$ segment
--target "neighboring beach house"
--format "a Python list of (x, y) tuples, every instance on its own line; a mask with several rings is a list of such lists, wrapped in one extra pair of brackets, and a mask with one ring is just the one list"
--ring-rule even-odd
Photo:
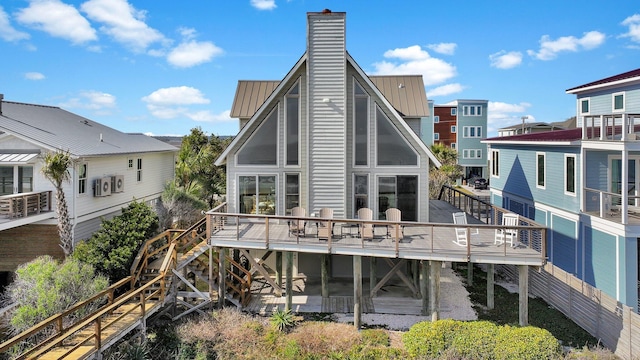
[[(267, 214), (290, 215), (291, 209), (297, 206), (305, 208), (308, 215), (317, 214), (321, 208), (331, 208), (335, 218), (355, 218), (358, 209), (365, 207), (373, 209), (373, 219), (385, 219), (385, 209), (395, 207), (401, 209), (403, 221), (429, 221), (428, 181), (430, 164), (441, 165), (419, 137), (422, 118), (430, 115), (422, 76), (368, 76), (346, 50), (345, 23), (346, 13), (327, 11), (320, 13), (307, 13), (307, 50), (281, 81), (239, 81), (231, 115), (240, 119), (241, 131), (216, 161), (216, 165), (226, 164), (228, 211), (246, 214)], [(317, 265), (300, 271), (318, 273)]]
[(640, 69), (630, 71), (569, 89), (566, 93), (576, 95), (578, 128), (491, 138), (485, 141), (490, 146), (491, 192), (492, 202), (546, 225), (551, 229), (547, 248), (550, 262), (599, 289), (638, 312), (639, 274), (640, 196)]
[(71, 181), (63, 186), (73, 226), (74, 243), (87, 238), (98, 229), (103, 217), (109, 218), (119, 213), (121, 209), (134, 199), (152, 204), (158, 200), (167, 181), (174, 178), (174, 158), (177, 148), (143, 134), (126, 134), (57, 107), (5, 101), (0, 98), (0, 272), (11, 272), (20, 264), (28, 261), (41, 254), (62, 255), (56, 226), (55, 201), (55, 187), (41, 173), (43, 163), (40, 156), (48, 151), (67, 150), (77, 164), (70, 170)]

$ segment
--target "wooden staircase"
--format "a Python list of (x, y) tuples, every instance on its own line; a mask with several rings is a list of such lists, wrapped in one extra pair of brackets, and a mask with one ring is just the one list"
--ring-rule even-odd
[[(146, 326), (146, 319), (170, 303), (186, 310), (173, 318), (176, 319), (194, 311), (202, 312), (202, 308), (216, 300), (219, 287), (218, 254), (207, 242), (207, 221), (205, 217), (187, 230), (168, 230), (144, 243), (138, 253), (131, 268), (131, 275), (125, 278), (89, 299), (79, 303), (62, 313), (57, 314), (1, 344), (0, 353), (15, 349), (27, 340), (37, 337), (46, 332), (46, 337), (32, 348), (19, 351), (15, 358), (20, 359), (34, 358), (47, 359), (83, 359), (96, 356), (134, 329)], [(225, 299), (239, 307), (249, 305), (251, 292), (251, 272), (225, 254), (226, 274), (224, 285)], [(70, 315), (84, 308), (90, 303), (103, 298), (108, 300), (100, 308), (81, 319), (70, 322)], [(209, 231), (224, 227), (223, 222), (209, 225)], [(208, 291), (198, 289), (205, 283)], [(124, 293), (116, 298), (115, 293)]]

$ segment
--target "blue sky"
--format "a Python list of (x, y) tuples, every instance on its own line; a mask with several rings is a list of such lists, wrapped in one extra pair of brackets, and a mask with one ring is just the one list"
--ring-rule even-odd
[(429, 99), (440, 105), (456, 99), (489, 99), (489, 136), (494, 135), (497, 128), (519, 123), (522, 116), (528, 116), (530, 121), (561, 121), (575, 115), (575, 97), (564, 93), (566, 89), (640, 67), (640, 3), (633, 1), (608, 2), (604, 1), (465, 1), (455, 2), (413, 1), (209, 0), (164, 1), (116, 0), (1, 0), (0, 10), (0, 90), (6, 100), (58, 106), (125, 132), (139, 132), (157, 135), (184, 135), (198, 125), (209, 134), (232, 135), (238, 132), (238, 122), (228, 116), (238, 80), (281, 80), (303, 53), (306, 45), (306, 13), (328, 9), (347, 13), (347, 50), (369, 75), (422, 74)]

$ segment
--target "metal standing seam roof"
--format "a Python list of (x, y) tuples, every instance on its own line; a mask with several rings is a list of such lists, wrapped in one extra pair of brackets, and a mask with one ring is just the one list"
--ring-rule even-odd
[[(400, 114), (405, 117), (424, 117), (430, 114), (425, 90), (423, 80), (421, 75), (402, 75), (400, 76), (369, 76), (370, 79), (385, 97)], [(275, 89), (279, 85), (280, 81), (270, 80), (239, 80), (230, 115), (233, 118), (251, 118), (258, 109)]]
[(625, 80), (630, 80), (634, 78), (640, 79), (640, 68), (633, 70), (595, 81), (575, 87), (566, 90), (567, 93), (572, 93), (577, 92), (582, 89), (590, 88), (595, 86), (609, 84), (607, 83), (612, 83)]
[(2, 115), (0, 115), (0, 132), (4, 132), (46, 148), (66, 150), (74, 156), (98, 156), (102, 155), (153, 152), (178, 151), (175, 147), (146, 135), (124, 133), (94, 121), (72, 113), (58, 107), (2, 101)]

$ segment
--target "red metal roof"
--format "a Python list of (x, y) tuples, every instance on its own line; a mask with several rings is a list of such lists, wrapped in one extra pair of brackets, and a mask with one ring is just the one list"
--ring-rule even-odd
[(487, 138), (486, 141), (529, 141), (533, 142), (538, 141), (571, 141), (580, 140), (582, 137), (582, 128), (573, 128), (575, 129), (557, 130), (544, 132), (540, 132), (516, 135), (508, 136), (497, 137)]
[(580, 89), (589, 87), (608, 83), (635, 77), (640, 77), (640, 68), (633, 70), (620, 74), (609, 77), (599, 80), (582, 85), (572, 88), (566, 90), (567, 92)]

